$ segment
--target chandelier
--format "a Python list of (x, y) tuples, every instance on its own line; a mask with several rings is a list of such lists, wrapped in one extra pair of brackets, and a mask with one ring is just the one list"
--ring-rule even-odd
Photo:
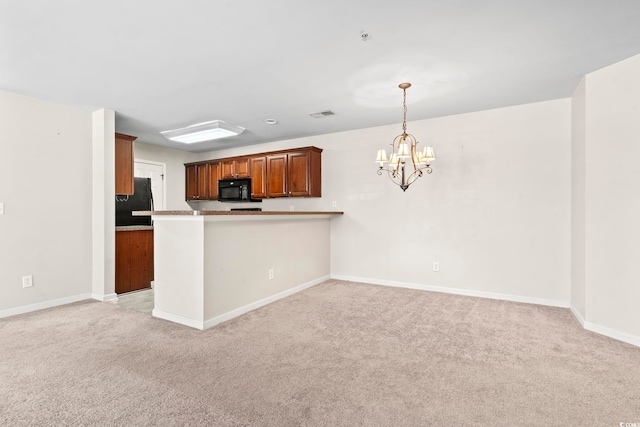
[[(403, 109), (404, 111), (402, 129), (402, 134), (396, 136), (391, 144), (392, 149), (390, 158), (387, 158), (386, 150), (378, 150), (376, 161), (379, 164), (378, 175), (382, 175), (383, 171), (387, 171), (390, 179), (404, 191), (424, 173), (431, 174), (432, 170), (429, 163), (436, 158), (432, 146), (426, 146), (423, 151), (419, 151), (417, 147), (418, 142), (413, 135), (406, 133), (406, 116), (407, 112), (406, 101), (406, 89), (410, 88), (412, 83), (402, 83), (398, 86), (403, 90)], [(413, 170), (406, 170), (408, 161), (410, 160)]]

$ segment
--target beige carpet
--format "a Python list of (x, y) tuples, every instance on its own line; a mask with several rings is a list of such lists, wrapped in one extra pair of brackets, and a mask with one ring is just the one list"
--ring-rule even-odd
[(204, 332), (153, 318), (146, 314), (108, 303), (84, 302), (0, 320), (0, 425), (21, 426), (43, 425), (310, 426), (614, 426), (640, 421), (640, 348), (584, 331), (568, 310), (469, 297), (335, 281), (329, 281)]

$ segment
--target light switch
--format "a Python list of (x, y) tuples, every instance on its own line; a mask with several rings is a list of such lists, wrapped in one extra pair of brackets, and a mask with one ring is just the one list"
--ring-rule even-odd
[(3, 215), (4, 213), (4, 203), (2, 202), (0, 202), (0, 215)]

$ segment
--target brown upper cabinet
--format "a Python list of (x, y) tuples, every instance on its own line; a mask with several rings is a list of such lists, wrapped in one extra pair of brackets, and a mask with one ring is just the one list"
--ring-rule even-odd
[(249, 166), (251, 181), (251, 198), (256, 199), (261, 199), (266, 197), (267, 169), (266, 156), (258, 156), (249, 158)]
[(267, 197), (273, 198), (278, 197), (321, 197), (321, 150), (314, 147), (310, 147), (283, 153), (275, 154), (267, 156), (267, 180), (268, 184), (267, 193)]
[(119, 133), (115, 133), (115, 195), (133, 195), (134, 191), (134, 142), (137, 137), (132, 136)]
[[(255, 199), (286, 197), (321, 197), (321, 149), (314, 147), (304, 147), (296, 149), (277, 151), (233, 158), (217, 159), (195, 163), (185, 164), (186, 178), (186, 200), (217, 200), (218, 179), (250, 177), (252, 181), (251, 197)], [(202, 179), (205, 179), (206, 185), (202, 186)], [(204, 164), (206, 172), (201, 171)], [(201, 177), (206, 173), (206, 178)]]
[(249, 157), (241, 157), (237, 158), (233, 158), (225, 159), (221, 161), (221, 179), (238, 178), (245, 178), (250, 176), (249, 161)]
[(208, 172), (209, 181), (208, 188), (209, 200), (218, 200), (218, 182), (221, 176), (221, 162), (213, 162), (208, 164), (209, 171)]
[(267, 156), (267, 198), (288, 197), (288, 179), (287, 154), (275, 154)]
[(208, 200), (209, 198), (209, 165), (206, 163), (193, 164), (185, 165), (185, 185), (186, 183), (185, 193), (187, 201)]
[(287, 162), (288, 172), (287, 176), (288, 192), (289, 197), (321, 197), (321, 151), (318, 149), (307, 149), (291, 152), (287, 154)]

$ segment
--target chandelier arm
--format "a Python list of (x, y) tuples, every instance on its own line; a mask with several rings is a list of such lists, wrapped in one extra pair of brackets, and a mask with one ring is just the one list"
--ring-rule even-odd
[(408, 175), (405, 175), (406, 183), (402, 180), (401, 176), (397, 173), (395, 169), (391, 169), (382, 167), (377, 170), (377, 174), (382, 175), (385, 171), (393, 183), (401, 187), (406, 186), (407, 188), (419, 178), (423, 175), (423, 171), (429, 174), (432, 172), (431, 168), (427, 166), (428, 167), (421, 168), (415, 171)]
[(409, 134), (408, 135), (411, 141), (411, 151), (410, 151), (412, 166), (413, 164), (414, 171), (419, 169), (419, 166), (416, 166), (415, 160), (416, 158), (416, 151), (417, 145), (418, 143), (413, 135)]
[(418, 179), (422, 174), (421, 175), (421, 170), (417, 170), (412, 173), (411, 173), (407, 179), (407, 185), (410, 185)]
[(397, 174), (395, 170), (386, 170), (388, 171), (388, 175), (391, 181), (397, 185), (399, 185), (397, 182)]
[(380, 167), (377, 172), (378, 176), (383, 174), (383, 172), (387, 172), (388, 175), (391, 181), (395, 184), (402, 187), (402, 183), (398, 180), (398, 175), (394, 169), (384, 168), (386, 167)]

